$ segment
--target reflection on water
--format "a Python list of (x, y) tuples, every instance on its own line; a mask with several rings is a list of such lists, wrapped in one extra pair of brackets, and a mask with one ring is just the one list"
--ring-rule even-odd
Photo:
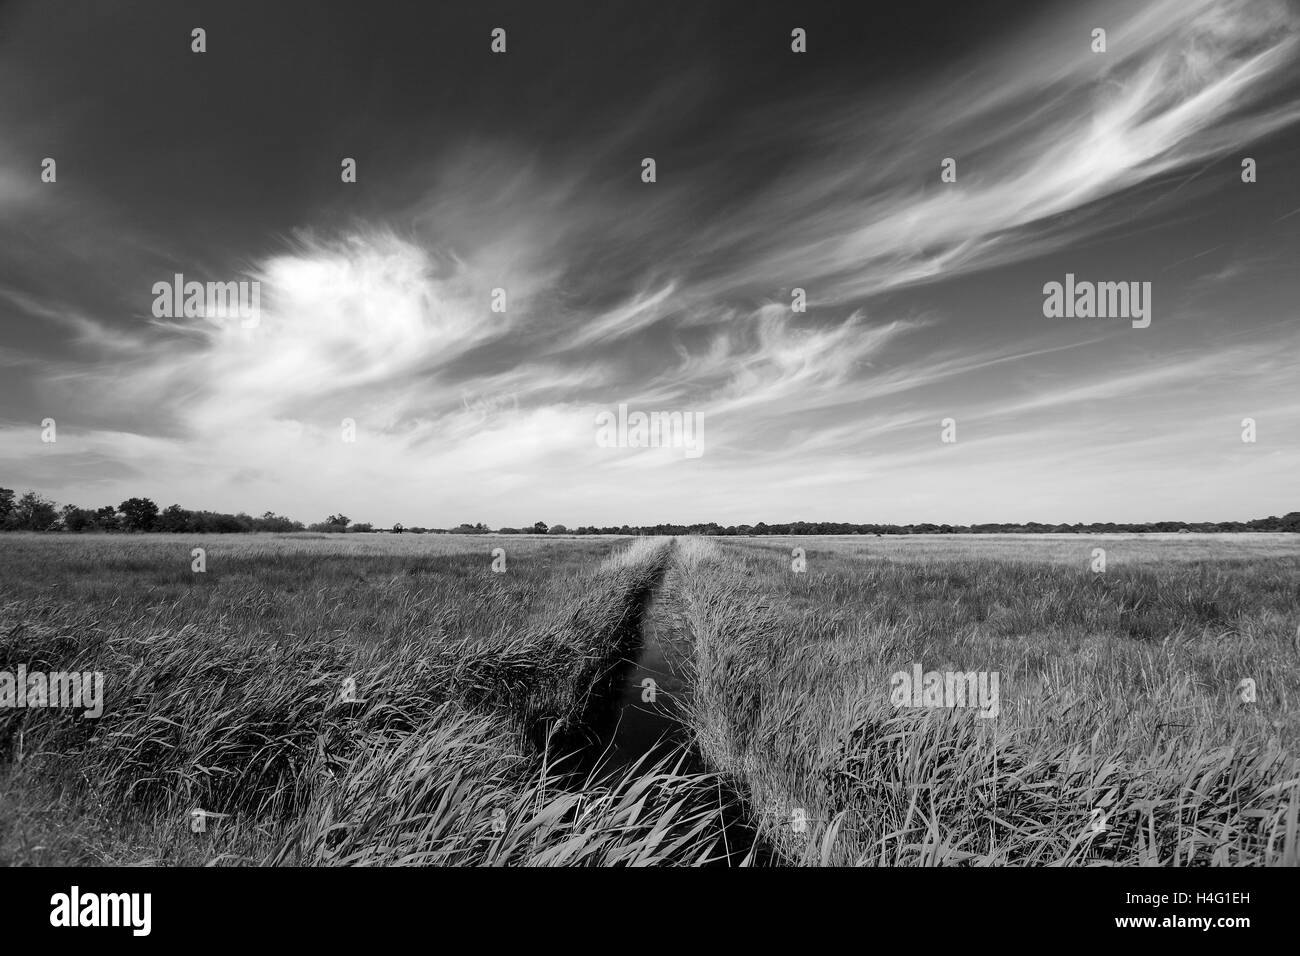
[[(689, 735), (680, 719), (681, 708), (686, 690), (685, 674), (689, 651), (669, 614), (652, 594), (643, 611), (640, 647), (634, 650), (635, 658), (626, 658), (619, 662), (610, 676), (610, 693), (588, 728), (594, 740), (588, 750), (592, 764), (599, 760), (601, 776), (620, 772), (643, 758), (649, 762), (678, 751), (690, 743)], [(693, 750), (687, 750), (681, 767), (684, 772), (706, 772)]]
[[(690, 637), (655, 591), (648, 600), (641, 617), (640, 643), (633, 658), (623, 659), (610, 676), (605, 704), (588, 726), (594, 739), (585, 752), (585, 769), (598, 779), (616, 776), (641, 760), (643, 766), (669, 756), (679, 773), (710, 773), (693, 744), (684, 718), (691, 654)], [(773, 862), (768, 847), (755, 843), (756, 832), (738, 796), (720, 779), (716, 785), (721, 827), (713, 865), (737, 865), (747, 858), (759, 866)]]
[[(551, 741), (552, 758), (568, 755), (561, 765), (585, 784), (612, 780), (639, 762), (642, 768), (671, 757), (670, 769), (683, 774), (712, 773), (694, 748), (683, 714), (689, 688), (688, 675), (692, 652), (689, 635), (656, 590), (649, 595), (640, 616), (639, 641), (633, 641), (626, 657), (618, 661), (593, 690), (594, 697), (585, 713), (584, 726)], [(748, 857), (757, 866), (772, 863), (769, 847), (756, 842), (756, 831), (738, 795), (723, 781), (715, 776), (720, 826), (713, 864), (736, 865)]]

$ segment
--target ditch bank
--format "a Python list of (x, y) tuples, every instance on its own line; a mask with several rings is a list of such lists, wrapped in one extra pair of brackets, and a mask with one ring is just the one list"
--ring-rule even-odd
[(549, 749), (553, 759), (559, 758), (575, 789), (609, 784), (627, 775), (658, 767), (678, 775), (710, 775), (717, 803), (719, 845), (714, 864), (735, 866), (750, 856), (751, 866), (773, 862), (773, 857), (754, 824), (743, 798), (708, 766), (696, 747), (685, 717), (692, 652), (691, 638), (669, 599), (665, 569), (638, 601), (616, 653), (594, 684), (580, 722), (550, 736)]
[(669, 645), (670, 636), (665, 633), (665, 611), (661, 582), (647, 597), (639, 613), (637, 639), (624, 649), (610, 667), (586, 717), (583, 733), (584, 744), (579, 757), (580, 771), (602, 778), (626, 772), (639, 762), (652, 762), (680, 754), (682, 773), (707, 773), (700, 756), (690, 749), (690, 736), (680, 717), (686, 686), (684, 671), (686, 663), (679, 646)]

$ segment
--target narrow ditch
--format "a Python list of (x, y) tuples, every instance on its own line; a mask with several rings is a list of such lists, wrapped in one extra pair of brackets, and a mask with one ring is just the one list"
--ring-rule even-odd
[[(693, 743), (692, 733), (684, 720), (692, 639), (677, 618), (665, 593), (669, 570), (664, 573), (638, 605), (635, 623), (622, 650), (595, 687), (582, 727), (551, 743), (554, 753), (574, 753), (568, 767), (575, 780), (605, 783), (624, 774), (640, 761), (642, 768), (668, 758), (672, 767), (681, 774), (713, 774)], [(720, 778), (715, 778), (721, 838), (714, 865), (737, 866), (752, 852), (751, 864), (761, 865), (773, 861), (772, 852), (759, 837), (742, 796)]]
[[(680, 719), (686, 686), (681, 646), (668, 647), (664, 628), (668, 614), (662, 603), (662, 582), (650, 594), (640, 612), (638, 638), (614, 661), (604, 684), (602, 697), (593, 708), (587, 727), (588, 743), (583, 752), (584, 770), (606, 776), (623, 773), (639, 760), (654, 761), (689, 747), (691, 735)], [(683, 772), (696, 773), (708, 772), (697, 754), (688, 749), (682, 765)]]

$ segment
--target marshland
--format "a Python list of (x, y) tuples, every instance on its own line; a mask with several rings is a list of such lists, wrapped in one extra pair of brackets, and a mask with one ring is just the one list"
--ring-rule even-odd
[[(213, 865), (1294, 865), (1300, 861), (1300, 535), (937, 535), (710, 538), (438, 535), (12, 535), (0, 539), (0, 671), (102, 672), (105, 710), (97, 720), (62, 708), (0, 708), (0, 864)], [(890, 677), (914, 668), (999, 675), (996, 717), (965, 707), (895, 706)], [(206, 571), (194, 571), (192, 549), (204, 548)]]

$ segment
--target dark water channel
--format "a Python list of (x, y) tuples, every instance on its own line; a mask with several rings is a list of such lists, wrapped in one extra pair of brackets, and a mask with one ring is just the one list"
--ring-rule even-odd
[[(572, 737), (567, 742), (575, 753), (569, 767), (574, 773), (601, 783), (619, 777), (639, 762), (642, 770), (667, 758), (671, 761), (666, 769), (683, 774), (703, 774), (712, 772), (692, 743), (691, 733), (682, 718), (689, 688), (687, 675), (692, 652), (690, 636), (660, 596), (662, 584), (647, 597), (639, 618), (639, 640), (631, 641), (626, 656), (617, 661), (596, 690), (597, 694), (578, 740)], [(719, 865), (737, 865), (753, 850), (752, 863), (761, 864), (772, 861), (764, 846), (756, 845), (756, 831), (740, 797), (719, 778), (714, 786), (720, 808), (721, 842)]]
[(650, 763), (672, 754), (682, 755), (682, 772), (702, 773), (708, 770), (690, 744), (690, 736), (680, 719), (687, 689), (685, 674), (690, 652), (655, 591), (648, 599), (641, 613), (640, 641), (611, 669), (604, 699), (596, 707), (587, 728), (592, 739), (587, 749), (587, 765), (603, 776), (621, 773), (637, 762)]

